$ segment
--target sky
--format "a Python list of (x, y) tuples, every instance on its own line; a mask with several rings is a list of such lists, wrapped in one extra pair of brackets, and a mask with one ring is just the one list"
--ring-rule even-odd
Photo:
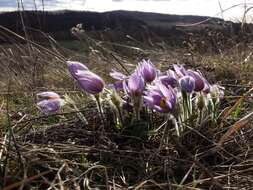
[[(0, 11), (8, 11), (17, 10), (18, 6), (17, 1), (23, 1), (24, 9), (28, 10), (35, 9), (35, 7), (39, 9), (52, 10), (61, 10), (65, 9), (74, 10), (81, 10), (102, 12), (106, 11), (117, 10), (125, 10), (140, 11), (162, 13), (170, 14), (189, 15), (214, 16), (223, 18), (226, 20), (231, 20), (236, 21), (241, 20), (245, 7), (242, 3), (247, 3), (247, 8), (253, 7), (253, 0), (0, 0)], [(253, 21), (253, 8), (248, 13), (248, 21)], [(221, 11), (238, 4), (242, 4), (241, 5), (226, 11), (222, 14), (217, 14)]]

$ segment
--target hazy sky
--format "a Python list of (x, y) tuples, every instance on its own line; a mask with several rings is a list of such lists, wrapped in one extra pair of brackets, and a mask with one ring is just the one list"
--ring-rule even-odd
[[(176, 14), (198, 15), (209, 16), (216, 16), (234, 20), (241, 19), (243, 14), (244, 9), (245, 9), (243, 5), (237, 7), (227, 11), (222, 14), (215, 15), (220, 12), (220, 5), (223, 10), (228, 8), (234, 5), (240, 4), (246, 2), (248, 7), (253, 6), (253, 0), (44, 0), (44, 8), (47, 10), (59, 10), (63, 9), (80, 10), (86, 10), (104, 12), (102, 11), (117, 10), (132, 10), (163, 13)], [(13, 10), (17, 10), (17, 0), (0, 0), (0, 11)], [(42, 9), (42, 4), (43, 0), (22, 0), (24, 5), (24, 9), (34, 9), (35, 7), (34, 1), (38, 9)], [(250, 10), (248, 16), (249, 14), (249, 19), (253, 20), (253, 10)]]

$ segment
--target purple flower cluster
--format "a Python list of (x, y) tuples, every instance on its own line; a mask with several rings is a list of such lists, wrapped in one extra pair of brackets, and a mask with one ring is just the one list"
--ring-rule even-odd
[(117, 81), (113, 85), (116, 91), (124, 91), (127, 95), (131, 97), (142, 96), (145, 105), (151, 109), (161, 113), (165, 113), (172, 112), (176, 105), (178, 101), (178, 97), (181, 97), (183, 93), (191, 95), (196, 93), (206, 95), (210, 93), (211, 86), (207, 80), (203, 76), (199, 71), (195, 71), (190, 69), (186, 69), (182, 66), (178, 65), (173, 65), (173, 69), (174, 70), (170, 69), (164, 73), (162, 73), (154, 67), (150, 60), (147, 61), (143, 60), (138, 65), (134, 72), (129, 76), (127, 76), (117, 71), (113, 70), (110, 74), (111, 77)]
[(123, 90), (126, 94), (128, 96), (133, 99), (133, 104), (138, 103), (138, 106), (143, 104), (153, 110), (158, 112), (165, 113), (172, 111), (174, 109), (176, 102), (176, 92), (173, 88), (177, 87), (177, 77), (175, 73), (170, 69), (166, 74), (160, 74), (160, 71), (156, 69), (152, 62), (149, 60), (142, 60), (138, 65), (135, 70), (130, 76), (126, 76), (121, 73), (117, 72), (114, 69), (110, 74), (113, 78), (117, 80), (114, 84), (115, 87), (119, 82), (122, 84), (122, 88), (114, 88), (117, 90)]
[[(126, 75), (113, 69), (109, 74), (114, 79), (114, 83), (106, 87), (115, 90), (122, 98), (122, 102), (125, 102), (134, 108), (135, 112), (140, 112), (143, 106), (145, 106), (157, 112), (164, 113), (172, 113), (176, 106), (176, 104), (181, 104), (183, 97), (192, 97), (196, 95), (201, 96), (210, 96), (210, 94), (217, 94), (217, 90), (214, 85), (210, 85), (208, 81), (203, 76), (199, 71), (184, 68), (183, 66), (177, 65), (173, 65), (173, 68), (163, 73), (157, 69), (150, 60), (142, 60), (137, 66), (135, 70), (130, 75)], [(81, 89), (85, 92), (96, 96), (103, 92), (105, 86), (105, 82), (101, 77), (89, 70), (86, 66), (79, 62), (75, 61), (67, 61), (67, 64), (69, 72)], [(50, 113), (58, 111), (61, 106), (61, 99), (58, 94), (51, 92), (44, 92), (37, 95), (43, 98), (37, 105), (45, 113)], [(124, 105), (125, 103), (120, 104)]]

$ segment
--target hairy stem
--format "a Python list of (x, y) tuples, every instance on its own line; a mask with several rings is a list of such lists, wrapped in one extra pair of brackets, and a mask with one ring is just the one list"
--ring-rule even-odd
[(98, 110), (100, 114), (103, 126), (105, 127), (106, 122), (105, 121), (102, 108), (99, 94), (95, 95), (94, 96), (96, 100)]

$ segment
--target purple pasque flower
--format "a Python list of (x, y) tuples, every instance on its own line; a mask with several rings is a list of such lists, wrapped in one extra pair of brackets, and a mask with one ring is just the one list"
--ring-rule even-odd
[(145, 96), (143, 97), (144, 101), (144, 102), (149, 108), (153, 109), (158, 112), (165, 113), (171, 112), (174, 108), (176, 104), (176, 94), (172, 87), (168, 86), (167, 87), (161, 83), (156, 83), (155, 86), (150, 86), (147, 91)]
[(131, 96), (137, 96), (142, 94), (144, 90), (145, 86), (144, 80), (141, 75), (137, 72), (134, 72), (134, 73), (130, 75), (130, 77), (126, 80), (124, 80), (123, 85), (124, 89), (128, 95), (129, 94)]
[(117, 91), (123, 90), (123, 81), (117, 81), (113, 83), (113, 88)]
[(178, 78), (180, 78), (186, 75), (187, 71), (186, 70), (182, 65), (178, 65), (174, 64), (173, 67)]
[(181, 89), (183, 92), (192, 93), (195, 88), (195, 81), (193, 77), (189, 76), (184, 76), (180, 78), (179, 81), (179, 85)]
[(124, 74), (113, 69), (112, 69), (110, 73), (109, 74), (113, 79), (121, 81), (127, 78), (128, 77)]
[(166, 75), (162, 75), (158, 77), (158, 80), (161, 81), (162, 84), (166, 86), (170, 85), (171, 87), (175, 88), (178, 84), (178, 82), (176, 74), (173, 70), (168, 70)]
[[(179, 79), (183, 77), (184, 76), (190, 76), (194, 79), (195, 83), (194, 91), (198, 92), (202, 91), (205, 87), (205, 80), (201, 73), (196, 71), (190, 70), (191, 69), (186, 70), (183, 66), (173, 65), (174, 67), (174, 69)], [(208, 90), (207, 88), (206, 90)]]
[(70, 73), (74, 79), (77, 79), (78, 75), (77, 77), (77, 72), (80, 71), (84, 71), (89, 70), (85, 65), (79, 62), (75, 61), (67, 61), (67, 63), (68, 69)]
[(198, 92), (204, 89), (205, 86), (204, 77), (198, 72), (190, 70), (187, 70), (187, 75), (192, 77), (193, 78), (195, 82), (195, 86), (194, 90), (197, 92)]
[(82, 71), (78, 70), (76, 74), (77, 76), (77, 82), (82, 90), (88, 93), (93, 94), (97, 94), (103, 91), (105, 84), (102, 78), (97, 75), (94, 73), (88, 70)]
[(203, 77), (204, 81), (204, 87), (202, 91), (205, 95), (206, 94), (210, 93), (211, 87), (210, 83), (204, 78)]
[(57, 93), (50, 91), (45, 91), (47, 92), (42, 92), (37, 94), (37, 97), (40, 99), (59, 99), (60, 97)]
[(47, 114), (54, 113), (58, 111), (61, 107), (62, 103), (61, 105), (61, 99), (51, 99), (49, 100), (43, 100), (37, 103), (37, 105), (41, 111), (42, 113)]
[(63, 104), (64, 106), (64, 100), (60, 98), (60, 97), (57, 93), (53, 92), (40, 92), (42, 93), (38, 93), (37, 96), (39, 98), (39, 102), (37, 104), (38, 108), (40, 109), (42, 113), (47, 114), (54, 113), (58, 111), (61, 107)]
[(113, 85), (114, 89), (117, 91), (124, 89), (123, 88), (123, 81), (128, 77), (122, 73), (117, 71), (113, 69), (112, 70), (109, 74), (113, 79), (117, 80)]
[(147, 60), (142, 60), (139, 64), (137, 69), (138, 69), (141, 75), (145, 81), (146, 82), (150, 83), (151, 82), (156, 78), (156, 69), (152, 62), (149, 60), (145, 61)]
[(108, 84), (107, 87), (108, 89), (112, 89), (118, 92), (119, 91), (123, 90), (124, 89), (123, 86), (123, 81), (117, 81), (112, 84)]
[(215, 84), (211, 86), (210, 89), (210, 94), (212, 98), (220, 99), (224, 98), (224, 92), (225, 88), (217, 84)]

